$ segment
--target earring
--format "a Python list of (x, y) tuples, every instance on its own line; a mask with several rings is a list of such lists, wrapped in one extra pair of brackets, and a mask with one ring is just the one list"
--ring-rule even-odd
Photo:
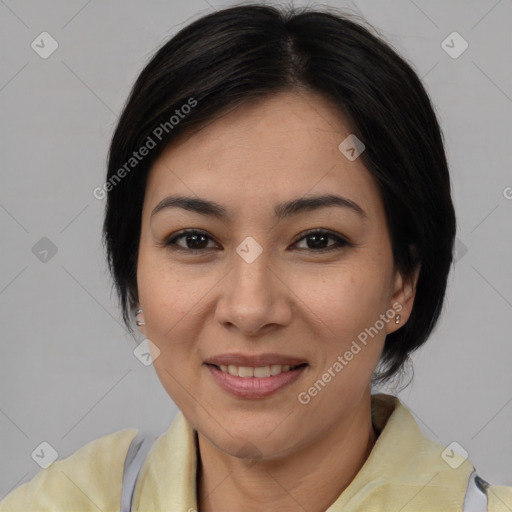
[(395, 323), (398, 324), (400, 323), (400, 316), (398, 313), (395, 317)]
[[(137, 319), (136, 321), (136, 325), (140, 327), (141, 326), (145, 325), (145, 322), (143, 322)], [(137, 309), (136, 313), (136, 317), (142, 313), (143, 313), (142, 309)]]

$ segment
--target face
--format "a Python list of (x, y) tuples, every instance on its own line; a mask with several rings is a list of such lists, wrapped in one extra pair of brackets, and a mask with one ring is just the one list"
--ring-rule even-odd
[[(137, 273), (139, 300), (144, 316), (143, 332), (153, 345), (154, 367), (166, 391), (198, 432), (226, 454), (236, 455), (244, 445), (256, 447), (261, 458), (281, 457), (312, 444), (339, 425), (347, 425), (364, 404), (368, 414), (369, 381), (380, 357), (386, 335), (405, 324), (412, 308), (413, 292), (394, 269), (391, 245), (383, 205), (375, 182), (359, 158), (351, 161), (337, 148), (352, 132), (332, 105), (313, 93), (284, 92), (241, 106), (167, 148), (151, 169), (145, 194)], [(191, 201), (170, 201), (170, 196), (188, 197)], [(400, 325), (395, 324), (394, 313), (401, 315)], [(331, 202), (315, 199), (330, 195)]]

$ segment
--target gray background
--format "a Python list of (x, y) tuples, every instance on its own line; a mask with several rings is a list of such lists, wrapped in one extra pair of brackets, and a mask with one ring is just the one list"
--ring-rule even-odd
[[(138, 342), (126, 335), (104, 263), (100, 237), (104, 201), (93, 198), (92, 189), (102, 185), (109, 139), (133, 81), (159, 44), (197, 17), (232, 3), (192, 0), (181, 6), (169, 1), (28, 1), (0, 0), (1, 74), (0, 78), (2, 179), (0, 218), (2, 234), (0, 400), (1, 455), (0, 496), (33, 477), (39, 469), (30, 454), (43, 441), (49, 442), (63, 459), (94, 438), (131, 426), (164, 432), (177, 412), (150, 366), (146, 368), (132, 353)], [(495, 484), (512, 485), (512, 237), (512, 173), (510, 148), (512, 117), (511, 52), (512, 4), (510, 0), (454, 1), (370, 0), (347, 3), (340, 0), (327, 3), (367, 17), (422, 76), (436, 106), (445, 135), (458, 217), (458, 260), (451, 275), (445, 312), (432, 338), (414, 357), (415, 381), (398, 395), (410, 407), (426, 436), (446, 446), (454, 440), (465, 448), (481, 476)], [(42, 59), (30, 46), (42, 31), (48, 31), (60, 46), (48, 59)], [(456, 60), (444, 51), (440, 43), (456, 30), (470, 45)], [(56, 255), (40, 253), (43, 236), (57, 247)]]

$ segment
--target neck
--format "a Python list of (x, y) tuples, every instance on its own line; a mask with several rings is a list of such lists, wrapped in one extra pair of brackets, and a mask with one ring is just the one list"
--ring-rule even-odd
[(352, 481), (367, 459), (377, 439), (377, 435), (372, 425), (370, 395), (347, 421), (341, 422), (326, 435), (301, 450), (281, 459), (262, 458), (251, 465), (245, 461), (222, 452), (198, 432), (198, 443), (199, 451), (197, 477), (197, 496), (199, 511), (204, 512), (215, 512), (229, 510), (243, 510), (248, 512), (265, 510), (269, 512), (305, 509), (312, 512), (324, 512), (338, 497)]

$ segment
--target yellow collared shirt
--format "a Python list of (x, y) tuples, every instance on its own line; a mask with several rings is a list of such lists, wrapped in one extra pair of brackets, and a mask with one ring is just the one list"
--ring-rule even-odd
[[(353, 480), (325, 512), (462, 512), (468, 479), (474, 468), (468, 460), (458, 460), (455, 453), (449, 465), (442, 456), (445, 447), (429, 440), (423, 435), (409, 410), (395, 397), (381, 393), (372, 396), (372, 420), (380, 434), (367, 460)], [(14, 490), (0, 504), (0, 512), (119, 512), (121, 495), (124, 462), (129, 445), (137, 433), (137, 429), (127, 429), (104, 436), (85, 445), (68, 458), (56, 461), (46, 469), (41, 470), (33, 479)], [(196, 491), (196, 471), (197, 467), (196, 432), (179, 411), (169, 429), (156, 440), (141, 469), (133, 497), (133, 512), (186, 512), (197, 510)], [(491, 486), (488, 490), (488, 512), (512, 512), (512, 487)]]

